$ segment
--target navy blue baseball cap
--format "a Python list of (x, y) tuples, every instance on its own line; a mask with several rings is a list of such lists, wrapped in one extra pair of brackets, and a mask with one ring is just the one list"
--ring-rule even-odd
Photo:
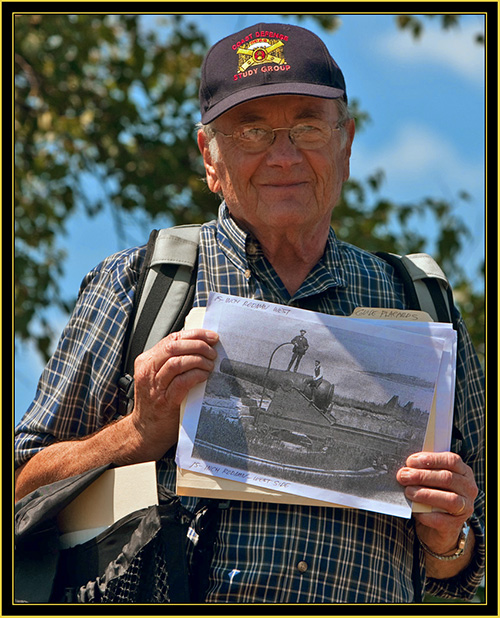
[(287, 94), (306, 95), (331, 99), (343, 98), (347, 103), (347, 96), (344, 76), (322, 40), (309, 30), (294, 25), (261, 23), (246, 28), (223, 39), (211, 47), (204, 59), (201, 72), (201, 81), (199, 94), (202, 124), (207, 124), (228, 110), (244, 102), (261, 97)]

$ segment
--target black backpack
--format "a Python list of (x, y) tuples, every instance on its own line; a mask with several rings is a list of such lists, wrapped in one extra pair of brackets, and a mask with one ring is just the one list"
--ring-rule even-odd
[[(61, 549), (57, 515), (71, 502), (112, 466), (103, 466), (78, 475), (43, 486), (21, 499), (15, 506), (14, 531), (14, 597), (16, 603), (175, 603), (204, 602), (219, 507), (218, 501), (199, 500), (194, 514), (182, 506), (179, 496), (158, 484), (159, 504), (135, 511), (123, 517), (90, 540), (66, 549)], [(193, 566), (189, 568), (187, 558), (188, 528), (192, 525), (199, 540), (193, 550)]]
[(78, 495), (105, 472), (111, 466), (104, 466), (39, 488), (18, 502), (15, 509), (15, 598), (17, 602), (85, 602), (89, 603), (114, 602), (188, 602), (190, 598), (189, 582), (186, 558), (186, 534), (193, 515), (181, 505), (179, 497), (163, 488), (159, 488), (159, 505), (136, 511), (126, 516), (89, 541), (68, 549), (60, 549), (59, 532), (56, 521), (57, 515)]

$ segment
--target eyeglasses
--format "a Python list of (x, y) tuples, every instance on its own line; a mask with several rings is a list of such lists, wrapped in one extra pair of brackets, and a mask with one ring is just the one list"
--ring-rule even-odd
[(266, 125), (244, 125), (236, 129), (229, 135), (215, 129), (215, 133), (219, 133), (225, 137), (230, 137), (243, 150), (247, 152), (256, 153), (262, 152), (272, 145), (276, 138), (276, 132), (284, 130), (289, 132), (289, 138), (294, 145), (300, 149), (313, 150), (318, 149), (324, 146), (330, 141), (333, 131), (340, 131), (340, 126), (333, 127), (322, 121), (317, 120), (304, 124), (298, 124), (292, 127), (286, 127), (272, 128)]

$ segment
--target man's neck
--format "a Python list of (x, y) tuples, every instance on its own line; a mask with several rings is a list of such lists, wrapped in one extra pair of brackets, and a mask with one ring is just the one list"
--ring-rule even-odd
[(312, 227), (307, 229), (296, 226), (284, 226), (280, 228), (267, 227), (263, 229), (257, 229), (236, 218), (233, 213), (229, 213), (232, 219), (240, 229), (254, 237), (259, 243), (266, 258), (271, 264), (291, 297), (295, 294), (324, 253), (330, 229), (330, 213), (328, 213)]
[(292, 236), (284, 234), (272, 236), (268, 234), (263, 238), (261, 234), (258, 238), (264, 254), (280, 278), (283, 284), (291, 296), (295, 294), (324, 253), (328, 236), (328, 228), (308, 236), (302, 232)]

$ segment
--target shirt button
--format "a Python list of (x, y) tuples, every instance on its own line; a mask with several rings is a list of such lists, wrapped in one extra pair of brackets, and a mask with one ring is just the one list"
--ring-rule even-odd
[(244, 275), (247, 280), (250, 279), (251, 275), (251, 273), (250, 269), (246, 269)]
[(303, 561), (300, 561), (297, 565), (298, 570), (303, 573), (304, 572), (308, 569), (308, 565), (307, 562)]

